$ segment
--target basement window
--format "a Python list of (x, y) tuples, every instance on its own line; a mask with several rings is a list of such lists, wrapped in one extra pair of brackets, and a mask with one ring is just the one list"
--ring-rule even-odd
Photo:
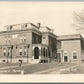
[(5, 60), (3, 60), (1, 61), (5, 62)]

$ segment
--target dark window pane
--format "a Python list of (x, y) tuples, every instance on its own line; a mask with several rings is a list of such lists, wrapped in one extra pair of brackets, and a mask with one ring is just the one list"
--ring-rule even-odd
[(73, 56), (73, 59), (77, 59), (77, 56)]
[(3, 56), (6, 56), (6, 53), (3, 53)]
[(22, 55), (22, 52), (21, 52), (18, 54)]

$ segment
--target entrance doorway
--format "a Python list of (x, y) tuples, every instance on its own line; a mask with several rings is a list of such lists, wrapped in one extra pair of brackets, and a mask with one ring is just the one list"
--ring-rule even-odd
[(39, 48), (37, 47), (35, 47), (34, 52), (34, 59), (39, 59)]
[(64, 62), (68, 62), (68, 57), (66, 56), (64, 56)]

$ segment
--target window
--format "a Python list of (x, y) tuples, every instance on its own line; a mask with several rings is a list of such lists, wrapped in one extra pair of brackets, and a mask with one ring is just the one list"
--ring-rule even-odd
[(75, 50), (73, 53), (73, 59), (77, 59), (77, 52)]
[(27, 24), (22, 24), (21, 27), (23, 30), (26, 26), (27, 28)]
[(64, 53), (65, 56), (67, 56), (67, 53)]
[(19, 51), (19, 55), (22, 56), (22, 48), (20, 47)]
[(42, 38), (45, 39), (45, 37)]
[(11, 30), (12, 28), (12, 26), (7, 26), (7, 30)]
[(8, 43), (10, 43), (10, 38), (8, 38)]
[(23, 38), (21, 36), (20, 41), (20, 43), (23, 43)]
[(18, 36), (19, 35), (16, 34), (12, 35), (12, 38), (17, 38)]
[(27, 27), (27, 24), (25, 24), (25, 27)]
[(44, 58), (45, 56), (45, 49), (44, 47), (43, 52)]
[(6, 56), (6, 54), (7, 53), (3, 52), (3, 56)]
[(66, 51), (64, 51), (64, 56), (67, 56), (68, 54), (68, 52)]
[(24, 47), (24, 55), (27, 56), (27, 47)]
[(66, 51), (64, 51), (64, 62), (68, 62), (68, 52)]
[(3, 56), (6, 56), (6, 48), (3, 48)]
[(73, 56), (73, 59), (77, 59), (77, 56)]
[(20, 52), (20, 55), (22, 55), (22, 52)]
[(24, 39), (24, 42), (26, 42), (26, 39)]
[(25, 35), (21, 35), (20, 38), (20, 43), (22, 43), (26, 42), (26, 36)]
[(5, 42), (8, 43), (12, 42), (10, 40), (10, 36), (6, 36), (5, 38)]
[(42, 44), (46, 44), (47, 41), (45, 36), (44, 38), (43, 36), (42, 40)]
[(11, 56), (11, 48), (9, 48), (8, 51), (8, 56)]
[(2, 61), (5, 62), (5, 60)]
[(26, 36), (24, 34), (23, 39), (23, 41), (26, 42)]

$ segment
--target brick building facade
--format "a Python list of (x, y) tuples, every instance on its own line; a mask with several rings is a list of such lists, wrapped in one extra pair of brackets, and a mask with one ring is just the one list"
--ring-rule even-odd
[(47, 62), (56, 61), (57, 45), (56, 46), (57, 42), (57, 39), (56, 41), (57, 36), (53, 34), (53, 31), (49, 28), (45, 26), (46, 27), (40, 27), (40, 23), (37, 24), (39, 25), (35, 25), (31, 23), (25, 23), (23, 24), (9, 25), (5, 26), (7, 30), (8, 31), (4, 31), (0, 32), (0, 40), (1, 38), (0, 43), (0, 62), (16, 63), (17, 62), (20, 60), (22, 60), (22, 62), (29, 63), (34, 63), (45, 62), (43, 63)]

